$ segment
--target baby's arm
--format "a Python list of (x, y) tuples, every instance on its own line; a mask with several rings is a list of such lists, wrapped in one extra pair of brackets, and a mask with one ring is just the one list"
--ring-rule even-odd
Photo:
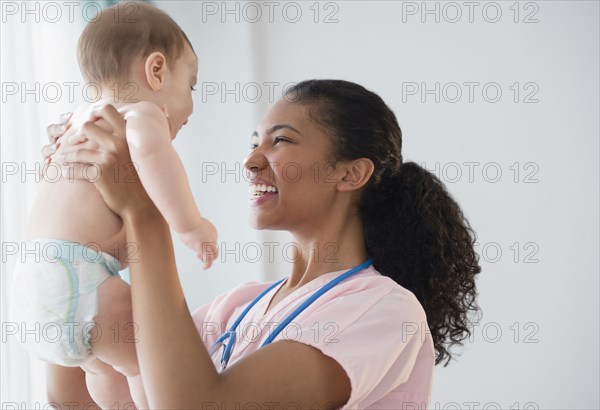
[(208, 253), (214, 253), (214, 246), (210, 249), (202, 249), (202, 243), (216, 243), (216, 231), (210, 222), (201, 216), (196, 206), (183, 165), (171, 142), (169, 124), (164, 112), (155, 104), (148, 102), (141, 102), (132, 107), (125, 113), (126, 125), (126, 134), (131, 156), (141, 181), (145, 189), (170, 226), (181, 235), (181, 239), (201, 257)]

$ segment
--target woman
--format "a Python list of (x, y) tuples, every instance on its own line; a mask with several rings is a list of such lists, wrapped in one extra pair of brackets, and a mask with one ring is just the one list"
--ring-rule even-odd
[[(105, 172), (95, 183), (109, 206), (123, 219), (128, 240), (137, 244), (136, 262), (130, 265), (133, 318), (139, 329), (136, 336), (140, 369), (151, 408), (243, 408), (247, 405), (278, 408), (424, 408), (430, 400), (434, 365), (452, 359), (449, 348), (470, 336), (468, 312), (477, 311), (475, 277), (480, 271), (474, 247), (475, 236), (459, 207), (436, 177), (413, 162), (402, 162), (402, 135), (394, 114), (377, 95), (352, 82), (313, 79), (296, 85), (266, 113), (252, 137), (252, 149), (244, 164), (253, 187), (251, 224), (257, 229), (288, 230), (299, 244), (290, 275), (282, 283), (243, 284), (190, 314), (178, 278), (168, 226), (140, 184), (115, 180), (114, 164), (125, 170), (130, 160), (124, 136), (124, 119), (110, 106), (103, 107), (102, 116), (113, 128), (112, 135), (91, 123), (84, 124), (84, 134), (100, 146), (96, 150), (82, 149), (53, 160), (71, 163), (95, 163)], [(337, 277), (341, 281), (313, 302), (289, 324), (296, 331), (279, 333), (271, 343), (260, 347), (273, 329), (268, 327), (257, 338), (239, 337), (220, 373), (221, 350), (211, 358), (208, 351), (256, 297), (265, 292), (243, 319), (248, 324), (284, 321), (295, 308)], [(227, 329), (210, 327), (224, 321)], [(117, 175), (130, 175), (130, 169)]]

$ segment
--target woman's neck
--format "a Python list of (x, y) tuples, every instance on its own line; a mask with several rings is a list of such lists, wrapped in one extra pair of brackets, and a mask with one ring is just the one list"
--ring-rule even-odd
[(283, 287), (285, 291), (290, 292), (326, 273), (349, 269), (362, 263), (368, 258), (367, 254), (363, 228), (360, 219), (357, 215), (342, 223), (319, 227), (317, 233), (293, 233), (298, 246), (293, 257), (294, 262), (291, 274)]

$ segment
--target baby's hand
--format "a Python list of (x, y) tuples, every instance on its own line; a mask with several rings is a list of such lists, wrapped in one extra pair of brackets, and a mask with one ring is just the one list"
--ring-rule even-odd
[(205, 218), (201, 218), (201, 224), (192, 230), (184, 233), (180, 233), (179, 236), (184, 244), (196, 252), (196, 256), (204, 262), (205, 262), (204, 268), (205, 270), (211, 267), (212, 263), (218, 256), (217, 233), (216, 229), (212, 223)]

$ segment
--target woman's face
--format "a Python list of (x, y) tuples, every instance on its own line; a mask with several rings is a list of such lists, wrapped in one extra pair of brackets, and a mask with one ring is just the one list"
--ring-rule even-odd
[(263, 117), (251, 138), (251, 151), (244, 162), (250, 185), (251, 225), (257, 229), (272, 229), (287, 230), (292, 232), (307, 231), (319, 226), (327, 217), (336, 193), (337, 174), (327, 161), (329, 150), (329, 136), (309, 119), (306, 105), (280, 100)]

